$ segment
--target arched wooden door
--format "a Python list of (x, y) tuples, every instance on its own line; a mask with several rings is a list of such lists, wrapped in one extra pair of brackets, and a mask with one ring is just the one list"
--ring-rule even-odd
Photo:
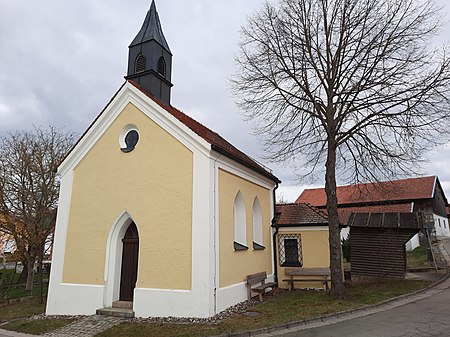
[(129, 226), (125, 234), (124, 239), (122, 239), (123, 244), (122, 263), (121, 273), (120, 290), (120, 301), (133, 301), (133, 294), (137, 279), (138, 262), (139, 246), (139, 237), (136, 225), (133, 221)]

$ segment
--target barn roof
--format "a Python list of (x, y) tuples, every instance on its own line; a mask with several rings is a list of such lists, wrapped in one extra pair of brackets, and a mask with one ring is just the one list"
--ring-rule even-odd
[[(350, 185), (337, 187), (337, 194), (339, 205), (383, 202), (390, 201), (404, 202), (416, 200), (433, 198), (436, 184), (438, 180), (436, 176), (428, 176), (425, 177), (405, 179), (393, 181)], [(314, 189), (305, 189), (295, 202), (304, 202), (309, 203), (315, 206), (326, 206), (326, 196), (324, 187)]]

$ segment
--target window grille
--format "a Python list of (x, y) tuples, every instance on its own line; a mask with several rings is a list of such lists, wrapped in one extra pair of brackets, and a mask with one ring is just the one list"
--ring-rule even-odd
[(141, 53), (140, 52), (136, 59), (135, 64), (135, 73), (137, 73), (144, 72), (146, 69), (146, 57)]
[(158, 61), (157, 70), (157, 72), (161, 75), (165, 77), (166, 75), (166, 63), (164, 57), (161, 56)]
[(280, 234), (278, 237), (279, 257), (281, 266), (288, 266), (295, 267), (302, 266), (303, 262), (302, 259), (301, 234)]

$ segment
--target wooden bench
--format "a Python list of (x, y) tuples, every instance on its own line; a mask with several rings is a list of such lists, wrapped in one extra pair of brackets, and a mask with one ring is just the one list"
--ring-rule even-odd
[(294, 282), (322, 282), (323, 286), (324, 286), (324, 290), (329, 290), (328, 282), (331, 281), (331, 275), (330, 268), (285, 268), (285, 275), (290, 277), (287, 279), (283, 279), (284, 282), (288, 282), (289, 286), (289, 290), (294, 290)]
[[(263, 300), (263, 296), (265, 293), (267, 288), (272, 288), (272, 292), (275, 289), (276, 285), (274, 282), (271, 282), (265, 283), (267, 276), (266, 272), (261, 272), (255, 274), (247, 275), (246, 279), (247, 283), (248, 299), (251, 299), (252, 295), (252, 291), (258, 293), (260, 302), (264, 301)], [(261, 283), (259, 286), (253, 287), (251, 286)]]

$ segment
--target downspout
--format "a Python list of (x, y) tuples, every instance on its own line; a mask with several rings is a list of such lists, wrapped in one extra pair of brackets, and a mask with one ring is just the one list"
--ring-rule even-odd
[(217, 267), (218, 269), (217, 262), (217, 241), (216, 237), (217, 231), (216, 225), (218, 220), (216, 214), (217, 216), (217, 208), (216, 199), (217, 201), (216, 195), (218, 189), (217, 182), (217, 173), (216, 175), (217, 162), (222, 155), (220, 153), (214, 161), (213, 176), (214, 176), (213, 181), (213, 234), (214, 266), (213, 288), (214, 304), (213, 302), (214, 307), (213, 309), (215, 316), (217, 313)]
[(277, 253), (276, 238), (279, 231), (279, 227), (277, 224), (278, 216), (276, 210), (276, 191), (279, 186), (277, 181), (275, 188), (273, 190), (273, 207), (274, 213), (272, 221), (272, 226), (270, 226), (275, 228), (275, 231), (272, 238), (273, 240), (273, 255), (274, 275), (274, 281), (277, 286), (278, 286), (278, 280), (277, 273), (278, 275), (277, 260)]

